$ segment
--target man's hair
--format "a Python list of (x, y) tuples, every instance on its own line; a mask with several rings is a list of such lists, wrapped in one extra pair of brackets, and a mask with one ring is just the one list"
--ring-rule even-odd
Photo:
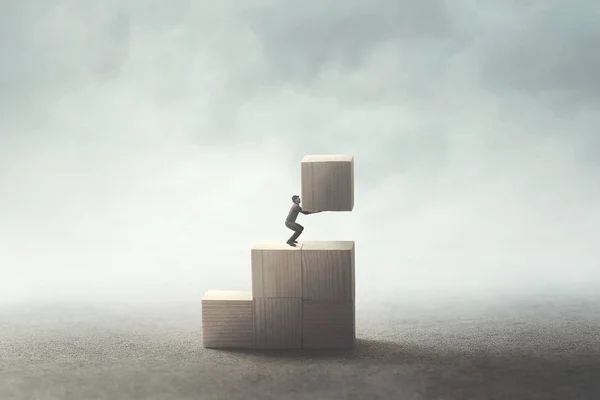
[(293, 200), (291, 201), (294, 201), (298, 198), (300, 197), (297, 195), (293, 195), (291, 199)]

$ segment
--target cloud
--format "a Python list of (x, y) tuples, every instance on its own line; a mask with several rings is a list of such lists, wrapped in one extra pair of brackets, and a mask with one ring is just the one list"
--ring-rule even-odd
[(363, 63), (375, 47), (393, 41), (400, 49), (405, 41), (443, 39), (445, 35), (452, 32), (452, 21), (444, 3), (440, 1), (429, 2), (425, 4), (406, 1), (395, 1), (379, 0), (368, 4), (358, 1), (348, 1), (343, 4), (333, 1), (322, 2), (319, 7), (308, 7), (304, 4), (289, 2), (280, 2), (270, 7), (258, 7), (249, 12), (248, 24), (261, 40), (266, 58), (268, 57), (271, 75), (278, 82), (287, 82), (294, 81), (306, 83), (312, 81), (322, 68), (336, 68), (345, 72), (360, 69)]
[(490, 27), (484, 41), (479, 46), (483, 61), (482, 66), (483, 76), (492, 89), (503, 91), (507, 88), (526, 92), (551, 96), (565, 96), (568, 101), (584, 107), (586, 102), (597, 103), (600, 86), (595, 72), (600, 66), (600, 58), (595, 50), (600, 34), (596, 22), (600, 14), (600, 8), (581, 2), (571, 3), (543, 2), (523, 15), (500, 22)]

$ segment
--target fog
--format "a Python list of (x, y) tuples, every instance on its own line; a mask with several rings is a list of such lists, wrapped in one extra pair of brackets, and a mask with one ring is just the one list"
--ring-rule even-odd
[(8, 0), (0, 16), (0, 305), (39, 301), (85, 301), (155, 303), (198, 300), (209, 289), (250, 290), (250, 247), (263, 240), (285, 240), (292, 234), (283, 224), (293, 194), (300, 193), (300, 160), (306, 154), (347, 153), (355, 155), (355, 210), (298, 217), (305, 230), (299, 240), (356, 240), (357, 302), (463, 298), (497, 299), (534, 294), (570, 293), (582, 296), (600, 285), (600, 164), (598, 51), (600, 6), (585, 1), (496, 1), (416, 2), (405, 0), (322, 2), (315, 6), (283, 1), (212, 2), (137, 0), (92, 2), (74, 1)]

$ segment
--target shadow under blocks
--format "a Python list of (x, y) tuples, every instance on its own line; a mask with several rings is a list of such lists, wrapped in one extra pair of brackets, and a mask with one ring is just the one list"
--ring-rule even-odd
[[(232, 349), (293, 350), (305, 349), (326, 350), (352, 350), (356, 343), (355, 311), (355, 241), (310, 241), (298, 243), (297, 247), (291, 247), (282, 240), (255, 244), (251, 250), (252, 292), (230, 291), (208, 291), (202, 299), (202, 315), (203, 347), (208, 348)], [(309, 155), (301, 160), (301, 190), (304, 209), (308, 211), (352, 211), (354, 206), (354, 157), (350, 155)]]

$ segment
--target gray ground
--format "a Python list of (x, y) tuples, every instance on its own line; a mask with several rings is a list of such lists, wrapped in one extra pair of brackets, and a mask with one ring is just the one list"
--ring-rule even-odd
[(231, 352), (202, 349), (200, 333), (200, 307), (196, 304), (157, 308), (149, 311), (85, 304), (58, 304), (0, 309), (0, 400), (25, 399), (124, 399), (312, 399), (569, 399), (600, 399), (600, 302), (596, 300), (553, 299), (498, 305), (445, 304), (444, 309), (419, 306), (382, 305), (375, 308), (357, 307), (359, 342), (353, 352)]

